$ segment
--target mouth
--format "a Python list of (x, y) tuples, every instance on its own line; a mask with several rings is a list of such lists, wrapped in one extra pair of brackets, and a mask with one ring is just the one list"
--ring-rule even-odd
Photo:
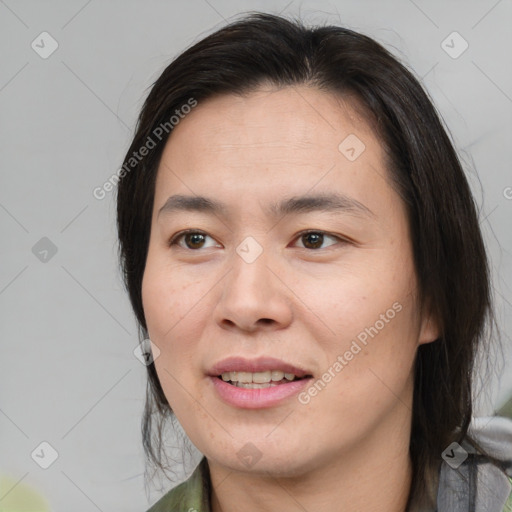
[(268, 370), (270, 371), (257, 372), (253, 373), (249, 372), (239, 371), (225, 372), (218, 376), (217, 378), (236, 387), (248, 389), (263, 389), (278, 386), (302, 379), (311, 377), (311, 375), (307, 375), (300, 377), (292, 373), (286, 373), (280, 370)]
[(308, 370), (274, 358), (262, 358), (251, 360), (238, 357), (233, 357), (222, 361), (214, 365), (208, 373), (214, 392), (226, 403), (236, 408), (253, 409), (266, 408), (276, 406), (303, 390), (314, 375)]

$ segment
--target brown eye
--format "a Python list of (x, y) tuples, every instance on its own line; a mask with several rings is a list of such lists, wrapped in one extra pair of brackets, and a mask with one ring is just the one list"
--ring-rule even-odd
[[(205, 233), (200, 232), (196, 231), (187, 231), (177, 235), (173, 237), (169, 243), (169, 246), (177, 245), (184, 249), (197, 250), (206, 247), (211, 247), (217, 245), (214, 240)], [(210, 245), (205, 245), (205, 243), (208, 238), (211, 240)]]
[(333, 245), (341, 240), (336, 237), (332, 236), (320, 231), (310, 231), (302, 234), (299, 238), (302, 242), (304, 248), (311, 249), (320, 249), (324, 243), (326, 238), (334, 239), (334, 243), (328, 245)]
[(305, 247), (307, 248), (311, 248), (315, 249), (320, 248), (323, 242), (323, 234), (317, 233), (306, 233), (301, 237)]
[(186, 244), (188, 248), (193, 249), (197, 249), (201, 247), (204, 243), (205, 235), (204, 235), (200, 233), (191, 233), (184, 235), (185, 244)]

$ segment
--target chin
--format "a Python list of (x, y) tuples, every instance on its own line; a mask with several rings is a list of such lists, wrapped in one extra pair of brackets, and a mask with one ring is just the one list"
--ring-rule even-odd
[(224, 460), (216, 460), (233, 471), (264, 477), (281, 478), (286, 478), (297, 477), (305, 473), (311, 468), (311, 464), (306, 461), (302, 461), (293, 457), (297, 453), (286, 456), (262, 455), (260, 459), (252, 461), (248, 460), (241, 460), (237, 457)]
[(263, 436), (237, 436), (236, 439), (230, 439), (228, 446), (210, 446), (204, 452), (207, 458), (232, 471), (247, 473), (253, 475), (279, 477), (296, 477), (306, 473), (322, 462), (315, 463), (316, 458), (304, 450), (303, 442), (284, 444), (284, 439), (278, 439), (279, 446), (271, 442)]

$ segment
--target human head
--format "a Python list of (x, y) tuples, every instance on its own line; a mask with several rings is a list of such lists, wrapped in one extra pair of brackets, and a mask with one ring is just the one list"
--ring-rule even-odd
[[(414, 76), (388, 52), (371, 38), (340, 27), (309, 28), (276, 16), (258, 14), (247, 17), (212, 34), (185, 51), (169, 65), (155, 83), (143, 107), (134, 139), (122, 166), (131, 169), (120, 178), (118, 193), (118, 225), (121, 261), (132, 305), (145, 338), (147, 327), (142, 298), (142, 285), (148, 251), (157, 170), (171, 130), (155, 132), (192, 99), (199, 104), (215, 97), (248, 94), (264, 85), (279, 88), (306, 85), (341, 98), (363, 116), (384, 149), (386, 168), (406, 210), (418, 287), (419, 308), (434, 317), (440, 333), (437, 341), (419, 346), (416, 359), (410, 452), (414, 468), (413, 493), (427, 493), (442, 452), (450, 442), (464, 437), (471, 415), (471, 373), (477, 347), (481, 340), (489, 303), (489, 291), (487, 263), (472, 196), (454, 149), (430, 100)], [(164, 419), (170, 410), (155, 369), (152, 363), (148, 368), (149, 384), (144, 423), (145, 445), (148, 455), (158, 462), (159, 454), (151, 443), (152, 411)], [(129, 160), (150, 138), (154, 145), (146, 156), (132, 165)]]

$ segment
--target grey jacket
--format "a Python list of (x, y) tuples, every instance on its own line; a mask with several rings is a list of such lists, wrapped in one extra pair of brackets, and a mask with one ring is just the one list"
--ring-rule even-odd
[(461, 446), (454, 443), (443, 452), (443, 462), (441, 468), (438, 492), (437, 512), (512, 512), (512, 419), (494, 416), (474, 418), (471, 424), (469, 433), (489, 454), (497, 459), (502, 463), (503, 471), (484, 457), (478, 456), (469, 444), (465, 443)]

